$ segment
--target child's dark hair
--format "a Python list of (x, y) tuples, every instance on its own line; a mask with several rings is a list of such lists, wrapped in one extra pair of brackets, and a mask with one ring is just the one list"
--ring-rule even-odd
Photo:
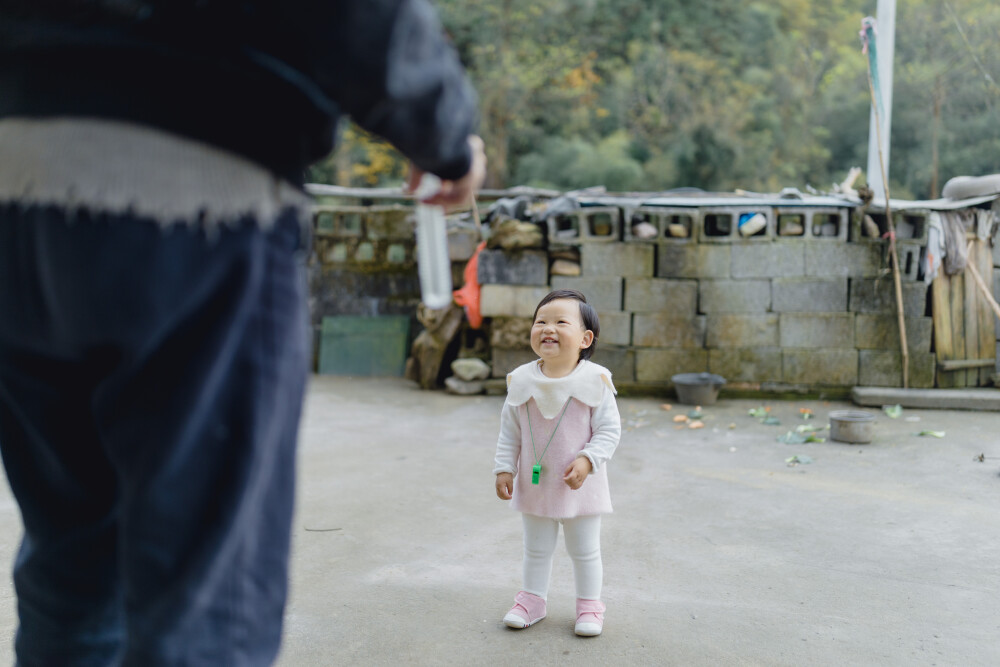
[(588, 303), (585, 296), (577, 290), (565, 289), (560, 289), (552, 291), (543, 298), (536, 307), (533, 317), (535, 319), (540, 308), (549, 302), (560, 299), (572, 299), (579, 302), (580, 313), (582, 322), (585, 329), (592, 331), (593, 335), (592, 343), (586, 348), (580, 350), (580, 359), (589, 359), (595, 351), (600, 331), (599, 319), (595, 309)]

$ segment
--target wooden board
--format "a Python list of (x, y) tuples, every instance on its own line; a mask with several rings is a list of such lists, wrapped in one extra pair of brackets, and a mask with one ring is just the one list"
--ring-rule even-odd
[[(978, 359), (980, 354), (979, 317), (979, 305), (981, 298), (980, 291), (970, 271), (967, 267), (963, 273), (964, 309), (962, 314), (965, 323), (966, 359)], [(978, 369), (972, 369), (967, 372), (966, 386), (977, 386), (979, 374)], [(978, 253), (974, 245), (968, 255), (968, 264), (978, 263)]]
[[(996, 353), (994, 320), (996, 316), (985, 297), (980, 290), (978, 297), (979, 327), (979, 359), (995, 360)], [(976, 266), (981, 277), (986, 285), (992, 289), (993, 282), (992, 273), (992, 253), (988, 244), (982, 241), (977, 241), (974, 246), (977, 261)], [(985, 367), (981, 367), (978, 373), (978, 386), (990, 386), (995, 369), (995, 363)]]
[[(936, 359), (943, 360), (955, 359), (950, 309), (951, 297), (951, 281), (942, 268), (932, 283), (932, 316)], [(946, 372), (938, 370), (936, 376), (938, 387), (947, 388), (955, 387), (955, 372)]]

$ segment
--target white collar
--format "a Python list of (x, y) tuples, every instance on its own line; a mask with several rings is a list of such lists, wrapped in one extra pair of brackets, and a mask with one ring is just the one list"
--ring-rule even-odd
[(591, 407), (597, 407), (603, 399), (605, 387), (617, 394), (611, 380), (611, 372), (602, 366), (587, 360), (580, 361), (574, 370), (567, 375), (559, 378), (550, 378), (541, 371), (541, 359), (518, 367), (507, 376), (508, 394), (507, 399), (510, 404), (517, 406), (526, 403), (529, 399), (534, 398), (541, 414), (547, 419), (553, 419), (570, 398), (575, 398)]

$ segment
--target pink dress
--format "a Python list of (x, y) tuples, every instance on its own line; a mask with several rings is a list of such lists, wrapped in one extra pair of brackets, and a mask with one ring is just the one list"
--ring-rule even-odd
[[(592, 408), (575, 398), (571, 398), (561, 422), (558, 415), (550, 419), (544, 419), (533, 397), (528, 402), (517, 407), (521, 430), (521, 445), (511, 504), (513, 509), (534, 515), (558, 519), (589, 515), (612, 513), (606, 465), (590, 474), (579, 489), (573, 491), (563, 480), (564, 471), (592, 438), (591, 419)], [(541, 461), (542, 469), (538, 484), (532, 484), (532, 468), (535, 462), (528, 422), (528, 411), (531, 412), (531, 423), (537, 455), (541, 455), (558, 422), (558, 429)]]

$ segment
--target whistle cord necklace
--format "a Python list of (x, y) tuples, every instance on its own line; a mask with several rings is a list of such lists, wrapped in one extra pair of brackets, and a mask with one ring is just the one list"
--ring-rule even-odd
[(535, 459), (535, 463), (532, 468), (532, 484), (539, 484), (539, 479), (541, 471), (541, 461), (553, 439), (564, 415), (572, 398), (568, 398), (566, 402), (557, 422), (541, 455), (542, 456), (538, 456), (535, 444), (530, 418), (530, 407), (526, 405), (526, 410), (529, 429), (529, 434), (531, 438), (533, 453)]

